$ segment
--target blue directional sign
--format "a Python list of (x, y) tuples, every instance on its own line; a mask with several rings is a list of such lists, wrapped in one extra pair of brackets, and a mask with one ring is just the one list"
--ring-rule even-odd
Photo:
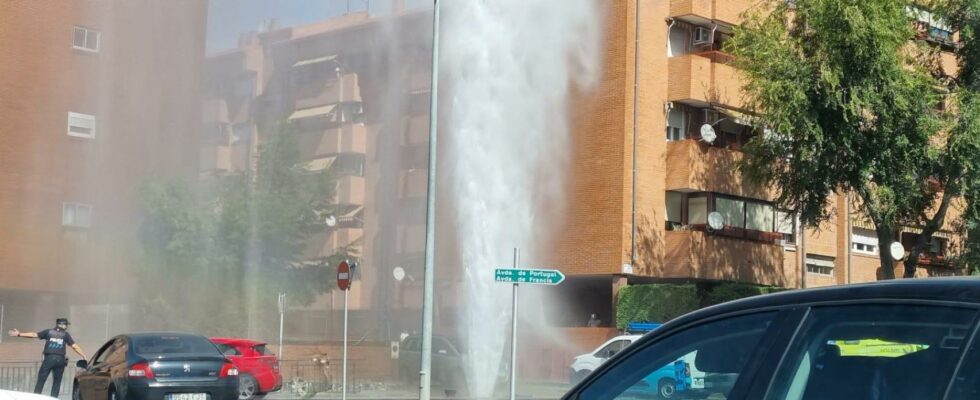
[(549, 269), (525, 269), (503, 268), (495, 269), (495, 282), (520, 283), (550, 285), (557, 285), (565, 280), (565, 276), (561, 271)]

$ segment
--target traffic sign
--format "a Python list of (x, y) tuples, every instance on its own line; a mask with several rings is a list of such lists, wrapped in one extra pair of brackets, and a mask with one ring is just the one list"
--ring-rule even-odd
[(495, 282), (521, 283), (551, 285), (556, 285), (564, 281), (565, 277), (561, 271), (549, 269), (525, 269), (503, 268), (495, 269)]
[(345, 260), (340, 263), (337, 270), (337, 285), (340, 290), (345, 291), (349, 289), (351, 280), (350, 267), (349, 263)]

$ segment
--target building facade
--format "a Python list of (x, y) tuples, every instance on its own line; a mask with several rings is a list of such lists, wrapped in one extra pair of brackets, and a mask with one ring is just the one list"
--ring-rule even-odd
[(199, 91), (203, 64), (207, 7), (205, 2), (187, 1), (174, 2), (136, 1), (127, 2), (10, 0), (0, 4), (0, 42), (9, 54), (0, 63), (0, 165), (0, 222), (0, 302), (3, 306), (3, 326), (32, 330), (50, 327), (55, 317), (68, 316), (83, 343), (100, 343), (107, 334), (129, 329), (133, 283), (132, 267), (138, 253), (139, 187), (149, 177), (194, 178), (201, 113)]

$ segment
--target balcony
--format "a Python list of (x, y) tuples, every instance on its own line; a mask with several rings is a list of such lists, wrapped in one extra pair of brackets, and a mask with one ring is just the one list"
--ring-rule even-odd
[(200, 153), (200, 170), (204, 172), (228, 172), (232, 170), (231, 155), (231, 146), (225, 145), (212, 145), (201, 148)]
[(227, 102), (221, 98), (215, 98), (211, 99), (208, 99), (204, 101), (202, 116), (204, 124), (212, 124), (216, 123), (221, 124), (227, 124), (231, 123)]
[(726, 280), (763, 285), (784, 285), (789, 281), (784, 266), (784, 251), (782, 246), (723, 237), (696, 231), (666, 231), (665, 236), (665, 258), (661, 274), (662, 278), (689, 279)]
[(301, 156), (307, 159), (320, 158), (324, 156), (342, 153), (351, 153), (366, 154), (367, 128), (360, 124), (349, 124), (338, 128), (322, 130), (307, 131), (299, 134)]
[(316, 234), (311, 237), (309, 241), (309, 246), (305, 252), (306, 258), (315, 258), (332, 256), (345, 247), (349, 246), (360, 240), (364, 237), (364, 230), (360, 228), (337, 228), (328, 230)]
[(337, 179), (337, 204), (352, 204), (363, 205), (365, 198), (365, 179), (360, 176), (344, 176)]
[(427, 182), (428, 169), (415, 169), (413, 170), (405, 170), (400, 172), (399, 193), (399, 197), (403, 199), (425, 198), (427, 194), (428, 183)]
[(710, 52), (702, 54), (689, 54), (670, 58), (668, 62), (668, 101), (688, 103), (693, 106), (704, 107), (711, 105), (723, 105), (729, 108), (739, 109), (744, 107), (745, 102), (741, 90), (743, 84), (738, 72), (734, 67), (719, 61), (724, 61), (724, 53), (714, 52)]
[(751, 8), (758, 1), (750, 0), (670, 0), (670, 17), (679, 19), (696, 24), (705, 24), (713, 22), (718, 22), (729, 25), (736, 25), (740, 24), (742, 20), (741, 15), (742, 12)]
[(355, 74), (346, 74), (339, 80), (335, 78), (325, 79), (315, 79), (307, 84), (298, 85), (293, 87), (295, 95), (294, 109), (303, 109), (326, 104), (331, 104), (347, 102), (361, 102), (361, 97), (358, 76)]
[(666, 159), (667, 170), (666, 179), (666, 191), (689, 191), (725, 193), (745, 197), (761, 199), (770, 199), (771, 195), (768, 190), (748, 184), (738, 170), (738, 164), (742, 158), (742, 153), (717, 147), (713, 147), (695, 140), (681, 140), (667, 143)]

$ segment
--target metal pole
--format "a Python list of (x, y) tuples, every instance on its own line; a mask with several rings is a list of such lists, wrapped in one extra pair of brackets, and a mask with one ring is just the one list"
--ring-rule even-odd
[(440, 9), (439, 0), (433, 0), (433, 23), (432, 56), (430, 91), (428, 162), (426, 224), (424, 270), (422, 340), (420, 367), (420, 400), (430, 400), (431, 392), (431, 356), (433, 317), (434, 283), (434, 268), (436, 197), (437, 138), (439, 55), (439, 37)]
[(285, 301), (285, 293), (279, 293), (279, 297), (278, 301), (280, 314), (279, 335), (278, 345), (279, 357), (280, 359), (284, 359), (283, 341), (284, 331), (284, 323)]
[(4, 304), (0, 304), (0, 343), (1, 345), (3, 341), (2, 337), (5, 336), (5, 332), (3, 329), (4, 320), (5, 314)]
[(106, 304), (106, 309), (105, 330), (105, 341), (106, 339), (107, 341), (110, 336), (110, 318), (111, 308), (110, 304)]
[(347, 374), (348, 352), (348, 302), (350, 286), (344, 290), (344, 328), (343, 336), (344, 334), (343, 349), (343, 361), (342, 384), (342, 400), (346, 400), (347, 390)]
[[(517, 349), (518, 304), (518, 283), (514, 282), (513, 287), (512, 318), (511, 356), (510, 393), (510, 400), (516, 400), (516, 395)], [(514, 248), (514, 268), (519, 270), (520, 260), (520, 252), (519, 248)]]

